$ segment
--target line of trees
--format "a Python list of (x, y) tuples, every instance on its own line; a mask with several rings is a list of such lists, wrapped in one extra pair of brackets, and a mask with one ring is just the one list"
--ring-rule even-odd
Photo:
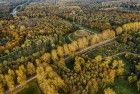
[(111, 29), (115, 27), (114, 26), (122, 25), (122, 24), (130, 22), (140, 21), (140, 18), (138, 13), (134, 13), (124, 12), (112, 10), (113, 11), (99, 11), (101, 10), (96, 11), (92, 10), (92, 11), (87, 9), (81, 8), (74, 8), (68, 9), (70, 8), (66, 9), (65, 8), (63, 9), (58, 9), (54, 8), (54, 10), (58, 10), (60, 11), (55, 11), (56, 13), (54, 14), (57, 14), (62, 17), (68, 20), (76, 22), (79, 24), (81, 24), (90, 28), (94, 28), (93, 29), (97, 28), (103, 30), (107, 29)]
[[(62, 57), (57, 63), (51, 64), (49, 65), (53, 68), (54, 72), (55, 70), (62, 79), (62, 81), (60, 80), (57, 85), (54, 84), (50, 84), (52, 85), (52, 89), (53, 87), (58, 86), (55, 88), (50, 90), (54, 90), (52, 94), (54, 94), (59, 92), (60, 94), (61, 90), (67, 94), (95, 94), (101, 90), (105, 92), (105, 94), (108, 94), (110, 91), (110, 94), (115, 94), (115, 92), (111, 89), (106, 87), (111, 86), (112, 86), (116, 77), (124, 74), (124, 63), (120, 60), (115, 60), (111, 57), (104, 58), (101, 56), (97, 56), (93, 59), (86, 57), (86, 59), (82, 58), (84, 57), (77, 57), (79, 56), (75, 57), (74, 65), (71, 64), (72, 69), (70, 70), (65, 63), (64, 59)], [(50, 60), (46, 60), (47, 58), (51, 58), (49, 54), (45, 54), (46, 58), (45, 59), (43, 55), (43, 58), (38, 62), (42, 62), (42, 67), (38, 67), (40, 68), (40, 72), (38, 72), (38, 75), (41, 79), (42, 77), (42, 84), (40, 85), (42, 90), (43, 90), (44, 94), (49, 94), (49, 90), (47, 92), (47, 89), (50, 88), (48, 84), (48, 87), (47, 87), (43, 84), (47, 83), (45, 84), (49, 83), (47, 82), (50, 78), (48, 78), (51, 76), (51, 79), (54, 79), (55, 79), (51, 72), (50, 72), (48, 73), (48, 70), (52, 70), (51, 68), (45, 66), (44, 62), (50, 62)], [(61, 86), (59, 90), (57, 89), (59, 84), (61, 81)], [(47, 81), (43, 83), (43, 79), (46, 79)], [(48, 74), (51, 73), (49, 77), (47, 75), (46, 77), (44, 76)], [(40, 84), (40, 79), (39, 82)], [(51, 82), (51, 80), (49, 81)], [(63, 80), (63, 84), (62, 82)], [(63, 86), (63, 90), (62, 88)], [(55, 76), (55, 73), (54, 74)], [(54, 81), (56, 80), (53, 80)]]
[[(13, 49), (15, 46), (19, 45), (20, 42), (22, 41), (23, 38), (22, 36), (19, 36), (19, 34), (15, 32), (12, 32), (12, 31), (2, 31), (0, 32), (2, 34), (3, 37), (6, 32), (9, 36), (6, 35), (5, 38), (7, 38), (8, 37), (9, 40), (11, 38), (12, 40), (7, 41), (4, 45), (0, 45), (0, 53), (2, 53), (7, 50)], [(11, 37), (12, 37), (12, 38)]]

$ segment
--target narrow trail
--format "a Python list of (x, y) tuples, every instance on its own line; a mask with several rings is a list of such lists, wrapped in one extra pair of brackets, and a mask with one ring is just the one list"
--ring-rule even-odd
[[(75, 52), (75, 55), (84, 54), (82, 53), (87, 53), (91, 50), (97, 47), (102, 46), (111, 42), (117, 38), (116, 36), (115, 38), (114, 38), (107, 40), (101, 42), (97, 44), (89, 46), (80, 50), (80, 51)], [(70, 59), (72, 57), (69, 56), (67, 57), (65, 57), (65, 61)]]

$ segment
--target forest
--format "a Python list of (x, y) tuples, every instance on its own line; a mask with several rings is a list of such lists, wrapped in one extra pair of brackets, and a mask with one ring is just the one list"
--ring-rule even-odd
[(92, 7), (88, 7), (83, 5), (75, 6), (70, 6), (64, 7), (56, 5), (50, 5), (43, 3), (31, 3), (18, 12), (16, 16), (14, 17), (5, 16), (4, 18), (0, 18), (0, 85), (0, 94), (140, 94), (140, 13), (115, 10), (99, 10)]

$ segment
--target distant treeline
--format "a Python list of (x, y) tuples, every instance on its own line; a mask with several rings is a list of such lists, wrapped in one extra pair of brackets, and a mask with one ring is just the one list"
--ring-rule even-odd
[(11, 14), (8, 12), (0, 12), (0, 20), (3, 19), (12, 19), (13, 18)]
[(9, 4), (11, 5), (7, 5), (8, 8), (9, 6), (8, 10), (6, 9), (1, 11), (0, 9), (0, 19), (12, 19), (13, 18), (11, 14), (10, 14), (16, 6), (17, 6), (23, 3), (27, 2), (27, 0), (22, 0), (24, 1), (20, 2), (14, 3), (16, 2)]

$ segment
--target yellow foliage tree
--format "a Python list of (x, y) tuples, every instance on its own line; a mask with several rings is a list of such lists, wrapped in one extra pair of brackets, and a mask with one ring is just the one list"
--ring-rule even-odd
[(57, 51), (56, 50), (52, 50), (51, 53), (51, 57), (53, 61), (57, 61), (58, 59)]
[(64, 55), (64, 51), (63, 47), (59, 46), (57, 48), (57, 52), (59, 57), (63, 57)]
[(0, 82), (0, 94), (4, 94), (4, 88), (2, 84)]
[(31, 75), (35, 74), (35, 66), (32, 64), (34, 63), (28, 62), (27, 67), (27, 72), (30, 76)]
[(19, 70), (16, 70), (17, 77), (17, 81), (22, 87), (26, 82), (26, 70), (22, 64), (19, 68)]
[(117, 27), (116, 30), (116, 34), (118, 35), (122, 33), (123, 31), (122, 27)]
[(64, 44), (63, 47), (65, 54), (65, 55), (69, 55), (70, 53), (70, 51), (68, 47), (68, 44)]
[(13, 91), (15, 87), (14, 85), (15, 85), (13, 77), (10, 75), (5, 75), (5, 78), (9, 91)]
[(116, 94), (114, 90), (110, 88), (106, 88), (105, 90), (104, 88), (104, 94)]
[(42, 60), (47, 63), (49, 63), (51, 58), (51, 54), (50, 53), (46, 53), (41, 56), (41, 60)]

